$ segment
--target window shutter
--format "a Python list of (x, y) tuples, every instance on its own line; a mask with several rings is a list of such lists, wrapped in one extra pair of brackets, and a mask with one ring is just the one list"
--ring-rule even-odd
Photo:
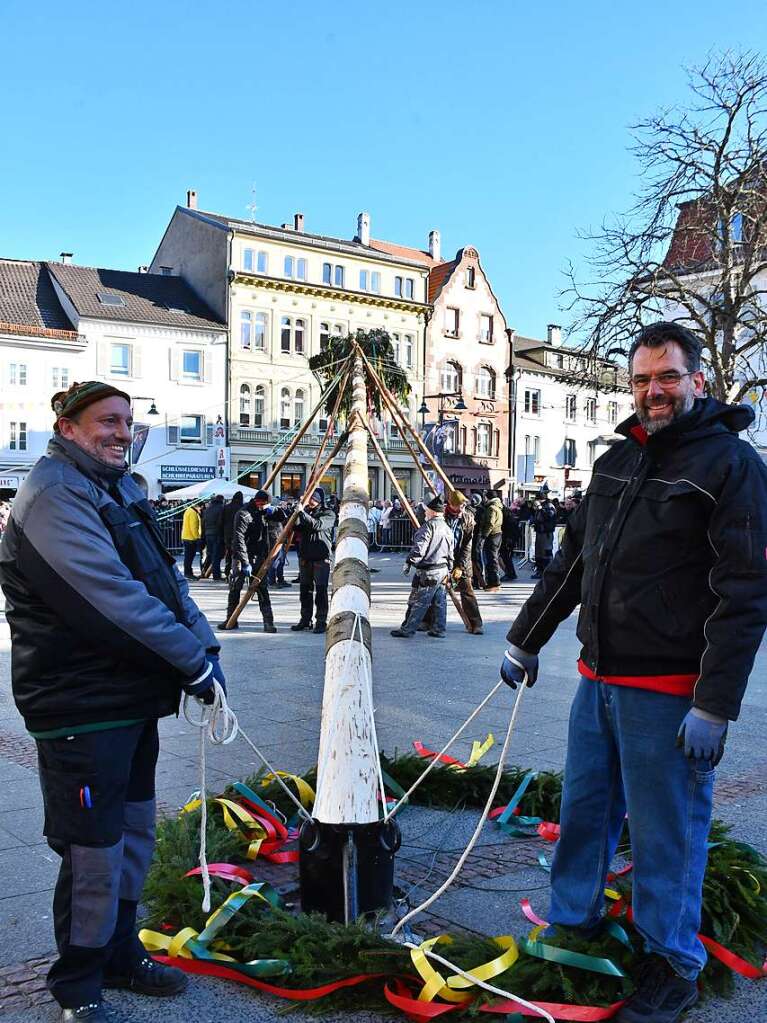
[(104, 341), (99, 341), (97, 345), (97, 362), (96, 371), (98, 376), (106, 376), (108, 372), (110, 364), (110, 346), (108, 342)]
[(214, 424), (210, 423), (206, 425), (206, 442), (209, 447), (213, 445), (214, 439)]
[(142, 354), (140, 345), (134, 343), (131, 347), (131, 378), (140, 378), (142, 375)]
[(204, 416), (200, 416), (200, 443), (203, 445), (211, 443), (212, 442), (207, 440), (207, 433), (206, 420)]
[(177, 446), (179, 443), (179, 429), (178, 425), (167, 424), (166, 431), (167, 437), (166, 439), (168, 446)]
[(169, 373), (171, 381), (178, 381), (179, 354), (178, 349), (174, 346), (169, 347)]
[(209, 349), (202, 352), (203, 368), (203, 378), (206, 383), (212, 383), (213, 375), (212, 354), (213, 356), (212, 350)]

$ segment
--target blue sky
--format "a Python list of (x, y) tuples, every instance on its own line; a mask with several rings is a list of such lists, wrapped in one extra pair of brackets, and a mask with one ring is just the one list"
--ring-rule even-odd
[(357, 3), (136, 0), (124, 7), (100, 3), (3, 0), (0, 17), (0, 256), (50, 259), (67, 249), (83, 264), (132, 269), (149, 261), (176, 203), (183, 203), (187, 187), (197, 188), (201, 208), (247, 217), (254, 187), (258, 221), (279, 224), (301, 210), (309, 231), (350, 237), (361, 209), (371, 212), (373, 236), (425, 248), (429, 229), (439, 227), (447, 257), (464, 244), (476, 244), (509, 323), (521, 333), (542, 336), (547, 322), (566, 320), (558, 309), (563, 267), (584, 254), (576, 233), (627, 207), (637, 183), (627, 127), (633, 120), (687, 98), (683, 65), (700, 62), (711, 48), (767, 49), (767, 17), (763, 0), (741, 0), (730, 25), (725, 7), (710, 0), (644, 3), (550, 1), (547, 5), (483, 0)]

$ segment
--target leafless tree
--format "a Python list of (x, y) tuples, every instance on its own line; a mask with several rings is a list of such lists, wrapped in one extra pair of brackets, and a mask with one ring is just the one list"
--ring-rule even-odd
[(597, 366), (599, 358), (624, 353), (641, 326), (659, 319), (675, 319), (696, 332), (703, 340), (705, 368), (711, 395), (734, 403), (746, 398), (758, 406), (767, 386), (767, 63), (756, 54), (726, 54), (710, 57), (703, 66), (687, 70), (691, 95), (687, 107), (668, 108), (632, 126), (633, 152), (639, 164), (640, 189), (629, 212), (604, 222), (600, 230), (581, 235), (594, 244), (588, 260), (588, 280), (570, 264), (564, 302), (572, 317), (568, 333)]

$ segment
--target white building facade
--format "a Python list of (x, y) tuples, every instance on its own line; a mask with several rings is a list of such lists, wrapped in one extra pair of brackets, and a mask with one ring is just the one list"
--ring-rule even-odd
[[(103, 379), (131, 395), (135, 425), (130, 466), (151, 497), (227, 472), (223, 425), (226, 377), (226, 330), (182, 282), (144, 274), (82, 267), (66, 263), (19, 263), (0, 260), (0, 340), (4, 389), (2, 408), (2, 489), (14, 490), (27, 471), (44, 452), (52, 431), (51, 394), (87, 379)], [(26, 280), (27, 312), (11, 308), (2, 284), (13, 277)], [(7, 315), (30, 321), (25, 325), (6, 321)], [(38, 325), (57, 320), (55, 329)]]
[[(302, 215), (296, 214), (292, 225), (272, 227), (198, 211), (194, 193), (189, 193), (186, 207), (177, 207), (150, 267), (183, 277), (229, 326), (228, 426), (232, 474), (253, 487), (264, 482), (292, 432), (318, 403), (322, 388), (308, 367), (308, 359), (322, 350), (330, 337), (381, 327), (391, 335), (398, 361), (407, 371), (412, 390), (408, 412), (413, 422), (423, 393), (424, 337), (427, 314), (428, 271), (434, 260), (429, 253), (371, 239), (369, 215), (359, 214), (355, 238), (347, 240), (306, 233)], [(327, 418), (322, 411), (282, 469), (272, 489), (281, 497), (296, 497), (306, 486)], [(378, 426), (393, 466), (407, 494), (420, 494), (420, 480), (401, 439), (387, 422)], [(392, 487), (371, 452), (369, 486), (373, 497), (389, 496)], [(340, 455), (321, 481), (329, 493), (341, 494), (343, 459)]]
[(602, 367), (600, 387), (586, 386), (579, 381), (585, 374), (582, 357), (560, 344), (560, 327), (549, 324), (547, 341), (518, 337), (514, 338), (514, 355), (511, 398), (515, 423), (514, 445), (515, 495), (536, 493), (546, 484), (551, 495), (562, 499), (577, 490), (585, 490), (590, 481), (594, 462), (610, 445), (620, 439), (614, 428), (633, 413), (633, 401), (624, 375), (618, 367), (607, 363)]

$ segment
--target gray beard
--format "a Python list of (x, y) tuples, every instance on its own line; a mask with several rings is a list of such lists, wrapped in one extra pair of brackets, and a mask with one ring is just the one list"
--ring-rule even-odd
[(648, 435), (652, 435), (666, 428), (677, 419), (688, 412), (693, 408), (695, 398), (692, 391), (672, 399), (672, 411), (663, 418), (652, 417), (648, 415), (643, 402), (636, 407), (636, 413), (639, 420)]

